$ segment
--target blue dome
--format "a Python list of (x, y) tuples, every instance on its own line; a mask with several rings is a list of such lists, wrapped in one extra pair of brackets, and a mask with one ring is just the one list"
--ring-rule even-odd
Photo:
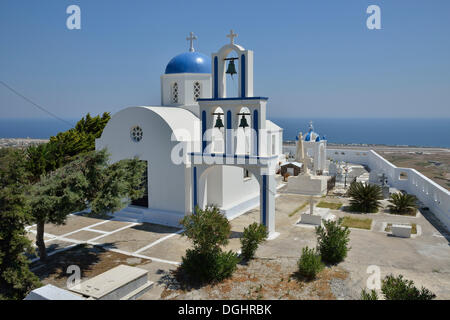
[(306, 141), (310, 141), (311, 139), (311, 132), (310, 132), (306, 135), (305, 140)]
[(165, 74), (186, 73), (211, 73), (211, 61), (210, 57), (198, 52), (185, 52), (174, 57), (168, 64), (165, 71)]
[(319, 136), (318, 135), (315, 141), (317, 142), (321, 142), (319, 141), (321, 140)]

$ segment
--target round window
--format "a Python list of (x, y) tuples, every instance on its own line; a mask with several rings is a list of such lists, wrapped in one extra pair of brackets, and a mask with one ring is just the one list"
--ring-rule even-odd
[(143, 130), (138, 126), (136, 126), (132, 128), (130, 133), (131, 137), (134, 142), (140, 142), (142, 140), (143, 136)]

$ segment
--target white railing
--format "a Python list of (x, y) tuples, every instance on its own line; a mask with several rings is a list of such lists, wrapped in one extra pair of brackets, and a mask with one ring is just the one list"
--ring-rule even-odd
[[(394, 165), (372, 150), (342, 149), (327, 149), (327, 157), (335, 160), (364, 165), (368, 166), (372, 172), (379, 174), (384, 173), (388, 180), (388, 184), (396, 188), (407, 192), (414, 195), (444, 224), (448, 231), (450, 231), (450, 191), (444, 188), (414, 169), (410, 168), (400, 168)], [(376, 176), (371, 173), (371, 177)]]

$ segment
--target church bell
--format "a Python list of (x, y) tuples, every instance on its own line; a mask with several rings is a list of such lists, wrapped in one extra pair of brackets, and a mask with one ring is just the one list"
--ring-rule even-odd
[(236, 68), (234, 62), (234, 60), (230, 60), (228, 66), (226, 73), (226, 74), (230, 74), (232, 76), (235, 74), (237, 74)]
[(224, 125), (222, 119), (221, 120), (221, 115), (219, 114), (216, 121), (215, 128), (216, 128), (220, 129), (224, 127)]
[(244, 114), (241, 119), (239, 127), (244, 128), (244, 129), (248, 127), (249, 127), (249, 125), (245, 116)]

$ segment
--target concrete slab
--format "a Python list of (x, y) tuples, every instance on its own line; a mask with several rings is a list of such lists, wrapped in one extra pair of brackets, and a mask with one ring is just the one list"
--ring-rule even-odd
[[(82, 216), (74, 215), (72, 216), (68, 216), (67, 221), (65, 225), (58, 226), (53, 224), (46, 224), (44, 229), (46, 233), (59, 236), (88, 226), (97, 223), (104, 221), (106, 220), (101, 219), (93, 218)], [(32, 230), (36, 230), (36, 225), (30, 229)]]
[(49, 284), (31, 291), (25, 298), (24, 300), (86, 300), (79, 295), (75, 294), (71, 292), (54, 286)]
[(181, 262), (181, 258), (185, 255), (186, 250), (192, 247), (191, 242), (187, 238), (180, 235), (175, 235), (175, 236), (160, 243), (159, 243), (152, 247), (140, 253), (141, 255), (163, 259), (177, 262)]
[(135, 290), (144, 285), (148, 282), (147, 277), (147, 271), (139, 268), (124, 265), (120, 265), (88, 280), (84, 281), (79, 285), (72, 287), (70, 290), (76, 293), (99, 300), (113, 300), (122, 299)]
[(170, 234), (177, 232), (179, 229), (171, 227), (145, 223), (119, 231), (119, 232), (99, 238), (94, 242), (108, 244), (118, 249), (130, 252), (134, 252), (157, 240), (162, 238)]
[(110, 232), (118, 229), (128, 225), (130, 224), (129, 222), (117, 221), (107, 221), (109, 222), (96, 226), (92, 227), (92, 229), (93, 229), (101, 231)]
[(94, 232), (85, 230), (81, 230), (81, 231), (74, 233), (68, 236), (68, 238), (81, 241), (87, 241), (96, 237), (100, 236), (103, 233)]

